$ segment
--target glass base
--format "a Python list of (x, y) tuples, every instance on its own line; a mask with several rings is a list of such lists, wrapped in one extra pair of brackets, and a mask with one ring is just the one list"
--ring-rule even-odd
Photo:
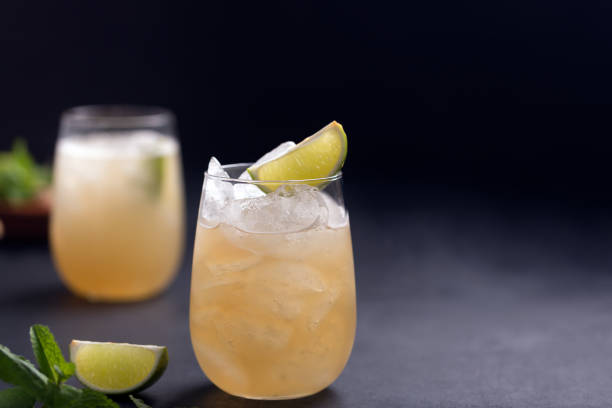
[(316, 394), (317, 392), (313, 393), (300, 394), (287, 396), (273, 396), (269, 397), (263, 396), (257, 396), (241, 395), (229, 394), (231, 395), (242, 398), (252, 400), (272, 401), (275, 400), (287, 400), (303, 398)]
[(242, 398), (250, 400), (267, 401), (288, 400), (304, 398), (314, 395), (322, 391), (328, 387), (311, 392), (301, 394), (297, 394), (278, 396), (257, 396), (237, 394), (229, 392), (219, 387), (222, 391), (230, 395), (235, 397)]
[(152, 291), (141, 293), (125, 294), (127, 293), (117, 294), (106, 294), (108, 293), (101, 294), (78, 290), (68, 285), (66, 285), (72, 294), (91, 303), (105, 303), (109, 304), (114, 303), (133, 303), (145, 301), (159, 296), (164, 292), (166, 288), (156, 289)]

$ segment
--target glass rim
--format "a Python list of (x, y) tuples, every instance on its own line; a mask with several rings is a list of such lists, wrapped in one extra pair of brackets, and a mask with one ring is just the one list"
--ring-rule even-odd
[(81, 126), (126, 127), (160, 127), (169, 125), (174, 123), (174, 114), (168, 109), (158, 106), (127, 104), (94, 104), (88, 105), (75, 106), (64, 111), (61, 116), (61, 121), (63, 125), (80, 127)]
[[(220, 176), (213, 175), (204, 170), (204, 176), (219, 181), (231, 182), (249, 184), (265, 184), (269, 183), (290, 184), (302, 184), (310, 182), (332, 182), (341, 179), (343, 175), (342, 171), (339, 171), (333, 175), (319, 178), (279, 180), (251, 180)], [(245, 162), (241, 163), (233, 163), (220, 166), (225, 170), (242, 167), (247, 168), (251, 166), (255, 162)]]

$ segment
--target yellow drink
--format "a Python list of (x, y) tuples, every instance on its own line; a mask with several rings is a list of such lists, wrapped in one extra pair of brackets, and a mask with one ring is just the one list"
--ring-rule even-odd
[(339, 376), (349, 357), (354, 339), (356, 320), (355, 290), (351, 238), (347, 219), (344, 225), (336, 228), (320, 225), (296, 232), (284, 233), (259, 233), (245, 232), (223, 223), (211, 228), (200, 223), (197, 227), (192, 275), (190, 325), (192, 342), (199, 364), (211, 381), (230, 394), (257, 399), (284, 399), (310, 395), (328, 386)]
[(67, 137), (60, 140), (57, 146), (54, 173), (54, 203), (51, 221), (50, 234), (54, 260), (63, 282), (75, 293), (92, 300), (123, 301), (143, 299), (158, 293), (167, 286), (175, 274), (183, 250), (184, 218), (183, 188), (178, 143), (173, 139), (150, 130), (116, 135), (91, 135), (87, 137)]

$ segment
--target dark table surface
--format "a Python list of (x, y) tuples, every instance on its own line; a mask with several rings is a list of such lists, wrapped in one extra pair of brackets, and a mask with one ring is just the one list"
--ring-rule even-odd
[(352, 356), (342, 375), (329, 389), (309, 398), (283, 402), (255, 402), (229, 396), (211, 385), (200, 369), (191, 348), (188, 324), (190, 262), (198, 197), (198, 183), (193, 182), (188, 190), (188, 245), (179, 275), (166, 293), (154, 299), (136, 304), (92, 304), (74, 297), (62, 286), (53, 268), (47, 244), (0, 243), (0, 343), (32, 359), (27, 328), (35, 322), (49, 325), (66, 353), (71, 338), (168, 345), (171, 364), (159, 382), (139, 396), (157, 408), (184, 406), (219, 407), (603, 407), (612, 405), (612, 218), (606, 210), (564, 207), (555, 202), (511, 203), (481, 195), (453, 192), (431, 194), (429, 189), (416, 189), (403, 195), (391, 188), (378, 200), (349, 184), (346, 197), (351, 214), (358, 296), (358, 329)]

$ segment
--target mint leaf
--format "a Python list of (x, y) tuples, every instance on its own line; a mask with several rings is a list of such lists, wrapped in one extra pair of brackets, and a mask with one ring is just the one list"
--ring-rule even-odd
[(50, 383), (50, 396), (47, 403), (49, 407), (59, 407), (63, 408), (67, 406), (72, 403), (72, 401), (79, 399), (81, 396), (82, 390), (81, 390), (69, 385), (58, 385)]
[(25, 142), (18, 138), (14, 143), (12, 151), (8, 152), (0, 152), (0, 201), (5, 201), (12, 205), (19, 205), (33, 198), (39, 191), (50, 183), (50, 171), (48, 167), (36, 165), (34, 160), (28, 151)]
[(129, 395), (129, 397), (136, 406), (138, 408), (152, 408), (143, 401), (140, 399), (133, 397), (135, 396)]
[(28, 393), (25, 389), (16, 387), (18, 388), (13, 388), (7, 389), (0, 391), (0, 408), (32, 408), (36, 402), (35, 398)]
[(74, 364), (66, 362), (61, 351), (48, 327), (36, 324), (30, 328), (30, 335), (33, 351), (41, 371), (51, 380), (56, 384), (60, 384), (74, 374), (75, 370)]
[(35, 166), (35, 163), (33, 159), (28, 150), (26, 142), (23, 139), (19, 138), (14, 141), (12, 150), (12, 154), (15, 161), (25, 168), (31, 168)]
[(60, 407), (71, 408), (119, 408), (118, 404), (101, 393), (99, 392), (88, 389), (83, 389), (79, 397), (73, 400), (67, 405), (63, 405)]
[(26, 359), (11, 352), (7, 347), (0, 345), (0, 380), (16, 386), (21, 387), (29, 391), (32, 396), (44, 401), (48, 398), (48, 389), (49, 381), (46, 376), (41, 373)]
[(76, 370), (74, 363), (70, 362), (66, 362), (64, 366), (64, 370), (62, 370), (56, 363), (54, 366), (54, 370), (58, 375), (60, 379), (60, 382), (62, 382), (73, 376)]

